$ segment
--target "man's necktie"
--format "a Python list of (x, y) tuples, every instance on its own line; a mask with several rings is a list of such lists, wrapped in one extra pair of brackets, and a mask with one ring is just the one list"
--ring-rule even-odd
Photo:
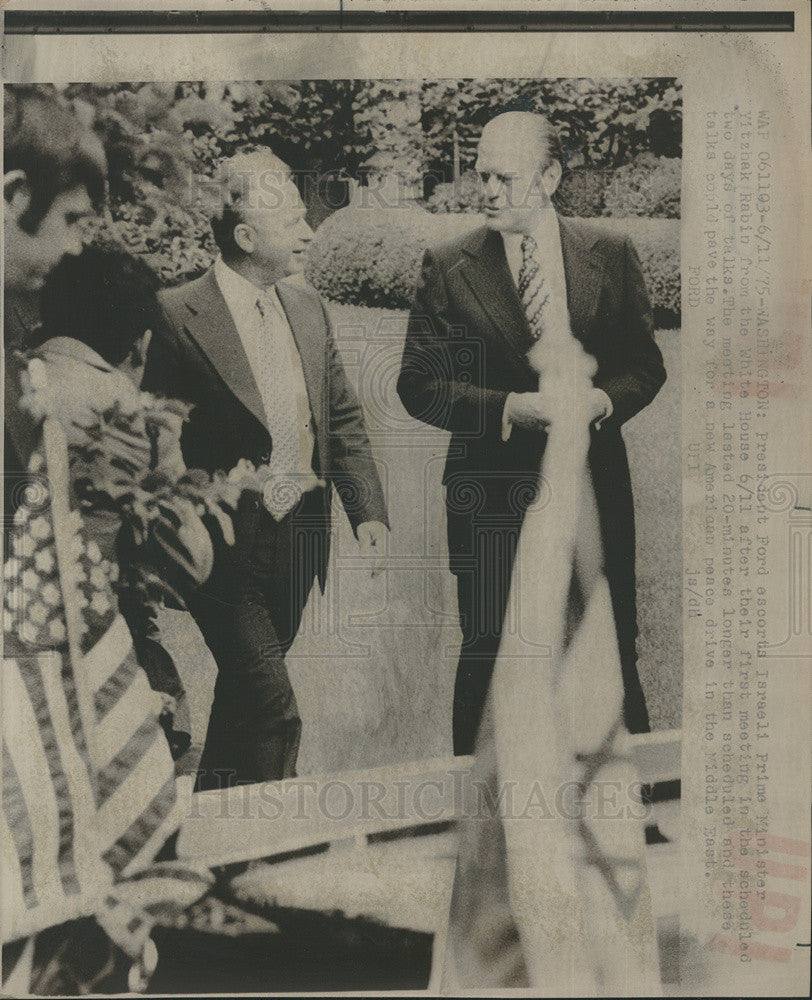
[(287, 376), (290, 365), (288, 350), (277, 326), (273, 321), (274, 308), (269, 291), (258, 296), (257, 304), (260, 320), (259, 355), (264, 386), (260, 387), (272, 440), (272, 446), (269, 464), (270, 474), (263, 493), (264, 504), (276, 520), (280, 520), (296, 506), (302, 495), (300, 468), (300, 430), (297, 409), (297, 402), (293, 380)]
[(522, 240), (521, 246), (522, 254), (522, 263), (519, 271), (518, 290), (528, 321), (533, 339), (538, 340), (544, 332), (545, 309), (549, 301), (549, 293), (546, 289), (544, 279), (539, 261), (538, 244), (532, 236), (526, 235)]

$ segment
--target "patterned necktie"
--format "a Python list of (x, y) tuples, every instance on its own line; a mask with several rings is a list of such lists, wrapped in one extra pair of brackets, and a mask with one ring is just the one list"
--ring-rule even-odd
[(544, 311), (549, 301), (549, 293), (545, 288), (544, 277), (540, 268), (537, 242), (532, 236), (526, 235), (522, 240), (521, 246), (522, 254), (522, 263), (519, 271), (518, 290), (528, 321), (533, 339), (538, 340), (544, 332)]
[(265, 407), (272, 443), (269, 465), (270, 474), (263, 491), (263, 502), (274, 518), (279, 521), (297, 505), (303, 493), (300, 481), (300, 431), (297, 409), (297, 402), (293, 380), (285, 375), (290, 369), (290, 357), (285, 342), (272, 318), (274, 310), (270, 292), (264, 292), (256, 299), (260, 318), (259, 357), (261, 361), (264, 385), (260, 389)]

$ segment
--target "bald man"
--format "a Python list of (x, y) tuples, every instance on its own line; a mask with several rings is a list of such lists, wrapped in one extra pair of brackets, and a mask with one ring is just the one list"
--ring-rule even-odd
[(144, 387), (196, 404), (181, 440), (187, 466), (229, 471), (243, 458), (263, 468), (268, 482), (262, 493), (243, 494), (235, 519), (235, 545), (220, 546), (212, 576), (188, 605), (218, 665), (218, 678), (197, 783), (198, 790), (294, 776), (302, 723), (285, 664), (315, 578), (324, 586), (329, 551), (331, 491), (335, 486), (373, 577), (382, 567), (388, 529), (386, 505), (359, 403), (346, 378), (324, 306), (311, 286), (283, 280), (301, 272), (312, 233), (306, 222), (304, 206), (286, 166), (267, 150), (237, 155), (224, 163), (217, 184), (207, 185), (204, 193), (211, 201), (211, 227), (221, 254), (203, 277), (161, 295), (169, 330), (151, 344)]
[(629, 239), (581, 221), (557, 216), (550, 200), (560, 181), (563, 162), (559, 136), (546, 118), (527, 112), (506, 112), (489, 121), (481, 135), (476, 166), (484, 194), (484, 226), (426, 253), (410, 319), (397, 391), (411, 416), (452, 432), (444, 473), (450, 567), (457, 581), (462, 644), (454, 692), (453, 733), (455, 754), (471, 753), (500, 640), (519, 531), (528, 505), (545, 500), (537, 495), (538, 474), (551, 418), (545, 388), (527, 362), (527, 350), (550, 328), (569, 321), (573, 333), (598, 363), (591, 400), (592, 436), (589, 459), (600, 515), (607, 577), (612, 593), (626, 694), (626, 723), (633, 732), (648, 731), (648, 714), (636, 667), (635, 541), (631, 482), (621, 426), (652, 400), (666, 379), (661, 354), (653, 338), (652, 312), (637, 253)]

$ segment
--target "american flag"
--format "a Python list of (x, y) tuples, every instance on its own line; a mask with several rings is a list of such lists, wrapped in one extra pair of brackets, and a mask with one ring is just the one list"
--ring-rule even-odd
[(658, 995), (660, 987), (656, 942), (644, 855), (645, 837), (635, 771), (630, 759), (623, 719), (623, 683), (612, 604), (604, 568), (597, 505), (586, 459), (590, 440), (588, 396), (596, 366), (563, 323), (546, 330), (527, 357), (540, 374), (554, 413), (540, 471), (539, 496), (550, 500), (530, 507), (522, 527), (505, 620), (519, 625), (503, 632), (472, 768), (472, 789), (487, 788), (493, 802), (509, 790), (512, 808), (483, 814), (475, 798), (465, 804), (451, 911), (445, 989), (528, 986), (569, 995)]
[(67, 920), (93, 913), (113, 881), (147, 867), (183, 815), (170, 752), (159, 719), (162, 702), (136, 661), (129, 629), (119, 612), (113, 587), (116, 577), (115, 561), (106, 558), (78, 511), (68, 510), (67, 446), (59, 424), (46, 419), (42, 446), (32, 457), (31, 471), (49, 485), (48, 496), (35, 497), (16, 514), (10, 554), (4, 565), (4, 653), (2, 683), (2, 897), (0, 915), (4, 940), (13, 940)]

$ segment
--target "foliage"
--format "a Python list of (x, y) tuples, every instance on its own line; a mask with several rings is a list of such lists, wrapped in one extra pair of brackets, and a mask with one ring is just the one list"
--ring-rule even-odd
[(451, 80), (425, 81), (421, 95), (426, 153), (429, 164), (451, 162), (455, 132), (459, 143), (462, 169), (474, 166), (476, 142), (485, 123), (500, 111), (511, 109), (545, 112), (558, 128), (565, 150), (566, 164), (572, 168), (584, 165), (613, 167), (626, 162), (641, 151), (652, 150), (660, 156), (681, 156), (681, 89), (678, 81), (661, 78), (623, 80), (566, 79)]
[[(337, 212), (318, 229), (310, 257), (307, 277), (323, 295), (338, 302), (408, 310), (418, 281), (423, 254), (427, 248), (455, 237), (477, 226), (480, 220), (472, 214), (458, 213), (432, 215), (418, 209), (348, 208)], [(659, 322), (673, 326), (678, 319), (680, 298), (679, 223), (673, 220), (631, 219), (627, 220), (601, 219), (591, 221), (610, 229), (630, 233), (637, 247)]]
[(588, 220), (593, 224), (630, 235), (639, 255), (655, 314), (655, 322), (658, 327), (669, 328), (679, 326), (681, 302), (680, 271), (680, 221), (672, 219), (629, 218), (625, 219), (603, 218)]
[(565, 171), (558, 188), (553, 198), (553, 202), (557, 210), (563, 215), (590, 218), (598, 217), (604, 214), (604, 201), (607, 184), (607, 175), (611, 176), (611, 171), (601, 167), (583, 167), (578, 169)]
[(640, 216), (662, 218), (680, 218), (681, 160), (654, 156), (648, 152), (639, 156), (631, 163), (617, 168), (605, 190), (605, 214), (618, 217)]
[[(324, 216), (317, 203), (323, 188), (308, 182), (325, 174), (344, 178), (401, 168), (410, 181), (429, 171), (448, 176), (449, 164), (459, 165), (462, 174), (458, 188), (440, 184), (428, 206), (449, 218), (474, 206), (475, 181), (464, 172), (473, 168), (476, 141), (485, 121), (509, 107), (544, 110), (560, 128), (569, 164), (557, 203), (564, 213), (588, 216), (599, 212), (676, 215), (679, 201), (678, 160), (681, 150), (681, 92), (678, 82), (658, 78), (627, 80), (556, 79), (389, 81), (358, 80), (274, 82), (72, 85), (64, 91), (87, 117), (93, 117), (107, 152), (110, 170), (107, 232), (97, 231), (94, 238), (122, 240), (130, 250), (144, 256), (168, 285), (203, 272), (215, 253), (208, 223), (198, 203), (196, 177), (211, 174), (217, 159), (247, 146), (268, 145), (300, 175), (312, 220)], [(409, 236), (391, 215), (376, 225), (362, 215), (357, 234), (349, 233), (345, 222), (341, 238), (360, 251), (349, 255), (335, 244), (329, 219), (320, 229), (311, 270), (325, 285), (344, 295), (343, 289), (368, 287), (375, 301), (407, 301), (423, 246), (434, 240), (424, 219)], [(350, 256), (356, 271), (341, 278), (336, 272), (336, 262)], [(604, 170), (615, 171), (610, 183), (601, 188)]]
[(96, 241), (117, 240), (147, 259), (165, 283), (171, 284), (206, 269), (215, 253), (208, 222), (198, 203), (198, 178), (212, 173), (218, 157), (256, 141), (254, 121), (283, 108), (289, 113), (298, 95), (285, 83), (238, 83), (118, 84), (110, 86), (79, 84), (67, 88), (65, 96), (73, 100), (81, 114), (92, 118), (107, 152), (109, 181), (109, 211), (103, 227), (91, 231), (90, 237)]
[(455, 181), (438, 184), (429, 198), (425, 202), (426, 209), (437, 213), (478, 212), (480, 208), (481, 192), (478, 176), (474, 170), (467, 170)]
[(249, 145), (267, 145), (296, 171), (357, 178), (364, 169), (401, 169), (415, 178), (435, 168), (447, 172), (457, 146), (461, 171), (473, 167), (476, 143), (483, 124), (501, 110), (511, 107), (545, 111), (560, 130), (570, 168), (623, 165), (645, 150), (667, 158), (681, 155), (681, 91), (678, 82), (669, 79), (595, 80), (579, 79), (437, 80), (424, 81), (342, 80), (156, 84), (70, 85), (65, 94), (93, 113), (109, 158), (111, 211), (127, 204), (143, 207), (148, 224), (161, 215), (168, 200), (188, 210), (195, 202), (194, 173), (210, 173), (215, 159)]
[(406, 181), (418, 182), (422, 177), (425, 158), (418, 83), (400, 80), (369, 80), (360, 86), (352, 106), (357, 129), (367, 137), (369, 156), (362, 165), (373, 172), (388, 172), (394, 163)]
[(395, 208), (371, 207), (347, 207), (335, 213), (319, 227), (309, 256), (307, 276), (317, 289), (337, 301), (391, 308), (409, 308), (425, 247), (453, 236), (476, 224), (476, 218), (461, 215), (433, 216), (416, 206)]
[[(640, 216), (655, 218), (680, 218), (681, 160), (655, 156), (643, 152), (631, 163), (617, 168), (587, 167), (566, 171), (553, 198), (556, 209), (563, 215), (590, 218), (606, 215), (621, 218)], [(457, 181), (438, 185), (424, 206), (431, 212), (475, 212), (479, 210), (480, 196), (476, 172), (468, 169)]]

